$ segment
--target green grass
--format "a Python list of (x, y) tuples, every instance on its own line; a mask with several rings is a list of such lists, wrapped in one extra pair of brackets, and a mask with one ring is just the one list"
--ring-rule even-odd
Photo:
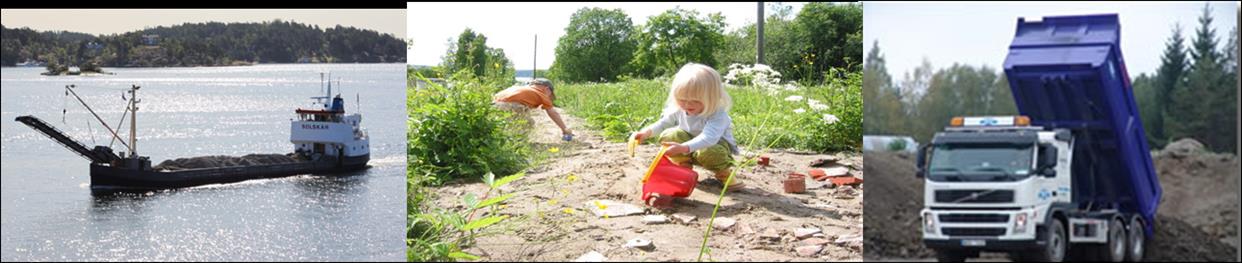
[[(796, 149), (818, 152), (860, 150), (862, 125), (861, 73), (850, 73), (842, 78), (833, 78), (822, 84), (801, 87), (792, 91), (773, 91), (752, 87), (731, 87), (726, 89), (733, 99), (733, 106), (729, 112), (733, 120), (735, 138), (742, 146), (754, 149), (769, 146), (776, 148)], [(629, 134), (657, 120), (668, 93), (669, 81), (637, 79), (614, 83), (567, 84), (557, 88), (557, 105), (566, 109), (570, 114), (585, 119), (589, 127), (599, 130), (608, 140), (620, 142), (628, 138)], [(789, 96), (797, 96), (818, 101), (829, 107), (819, 112), (810, 108), (807, 101), (786, 101)], [(833, 114), (839, 121), (830, 124), (824, 118), (824, 114)], [(797, 108), (802, 108), (805, 112), (795, 113)]]

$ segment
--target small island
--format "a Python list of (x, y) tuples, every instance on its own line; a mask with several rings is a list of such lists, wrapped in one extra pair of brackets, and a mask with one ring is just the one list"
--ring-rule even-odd
[(99, 64), (95, 62), (89, 62), (80, 67), (76, 66), (69, 66), (52, 63), (49, 63), (46, 67), (47, 71), (40, 74), (42, 75), (49, 76), (61, 76), (84, 75), (112, 75), (115, 73), (108, 72), (104, 72)]

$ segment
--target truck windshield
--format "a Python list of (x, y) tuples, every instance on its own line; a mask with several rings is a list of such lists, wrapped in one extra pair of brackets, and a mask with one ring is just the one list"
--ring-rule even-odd
[(1027, 177), (1031, 173), (1033, 158), (1033, 145), (969, 143), (962, 143), (958, 144), (951, 144), (935, 145), (928, 168), (928, 179), (935, 181), (982, 181), (986, 182), (1007, 181), (1016, 181)]

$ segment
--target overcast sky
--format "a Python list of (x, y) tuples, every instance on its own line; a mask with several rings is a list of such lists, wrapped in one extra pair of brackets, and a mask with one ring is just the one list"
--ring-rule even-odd
[[(886, 59), (886, 66), (895, 81), (899, 81), (925, 58), (937, 69), (945, 68), (957, 62), (977, 67), (984, 64), (999, 72), (1015, 30), (1018, 17), (1038, 17), (1060, 15), (1118, 13), (1121, 25), (1121, 48), (1131, 76), (1137, 76), (1141, 73), (1152, 74), (1159, 65), (1161, 54), (1175, 24), (1180, 24), (1188, 46), (1192, 40), (1205, 2), (1000, 2), (974, 3), (864, 2), (864, 54), (870, 51), (877, 39), (882, 54)], [(1211, 2), (1214, 27), (1221, 47), (1237, 21), (1237, 2)]]
[[(487, 37), (487, 46), (495, 48), (501, 48), (519, 71), (532, 68), (533, 55), (537, 55), (537, 69), (548, 69), (554, 60), (554, 52), (557, 41), (563, 34), (573, 13), (582, 7), (618, 8), (624, 11), (635, 25), (645, 24), (648, 17), (656, 15), (678, 6), (684, 9), (696, 10), (702, 15), (719, 12), (726, 18), (727, 32), (756, 21), (758, 3), (754, 2), (710, 3), (697, 2), (689, 3), (610, 3), (408, 3), (408, 34), (413, 43), (413, 48), (407, 52), (407, 63), (415, 65), (437, 65), (448, 49), (448, 39), (455, 38), (465, 29), (469, 28)], [(804, 3), (783, 3), (792, 7), (795, 15)], [(536, 33), (538, 37), (537, 54), (534, 54)], [(764, 10), (770, 15), (772, 10)]]
[(381, 33), (391, 34), (399, 38), (405, 39), (405, 10), (399, 9), (58, 9), (54, 10), (40, 9), (3, 9), (0, 13), (0, 21), (5, 27), (14, 28), (28, 27), (40, 31), (67, 31), (87, 33), (94, 35), (124, 33), (153, 27), (177, 25), (185, 23), (214, 22), (263, 22), (277, 19), (315, 25), (324, 28), (339, 25), (374, 30)]

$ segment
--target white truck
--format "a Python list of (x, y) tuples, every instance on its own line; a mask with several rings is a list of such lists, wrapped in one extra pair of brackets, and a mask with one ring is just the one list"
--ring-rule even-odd
[(919, 149), (916, 174), (925, 180), (924, 207), (921, 212), (924, 245), (935, 250), (940, 261), (961, 261), (985, 251), (1007, 252), (1018, 261), (1062, 261), (1066, 259), (1100, 261), (1142, 261), (1146, 242), (1152, 236), (1154, 217), (1161, 193), (1118, 44), (1119, 35), (1117, 15), (1046, 17), (1041, 21), (1019, 20), (1017, 32), (1005, 64), (1005, 70), (1020, 116), (955, 117), (944, 131), (936, 133), (931, 142)]

